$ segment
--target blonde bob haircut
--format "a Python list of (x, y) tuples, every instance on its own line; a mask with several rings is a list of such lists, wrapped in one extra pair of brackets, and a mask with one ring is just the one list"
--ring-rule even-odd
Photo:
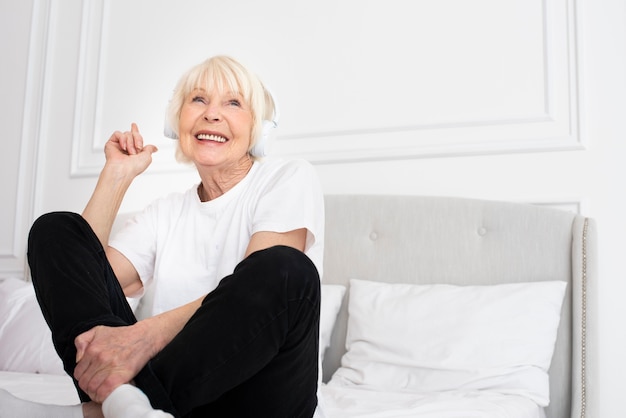
[[(261, 132), (263, 120), (270, 120), (274, 119), (275, 105), (271, 95), (266, 89), (258, 77), (233, 58), (226, 56), (214, 56), (195, 66), (182, 75), (177, 84), (167, 108), (166, 116), (167, 122), (175, 134), (179, 137), (179, 121), (181, 110), (186, 98), (194, 89), (201, 88), (208, 92), (215, 91), (224, 92), (228, 91), (240, 95), (251, 110), (253, 125), (251, 133), (251, 142), (248, 152), (254, 147)], [(183, 154), (179, 143), (176, 153), (176, 160), (183, 163), (190, 163), (189, 159)]]

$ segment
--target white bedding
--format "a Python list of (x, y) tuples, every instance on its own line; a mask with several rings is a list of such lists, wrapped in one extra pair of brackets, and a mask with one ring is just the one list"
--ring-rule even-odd
[[(376, 392), (364, 389), (322, 385), (321, 390), (322, 398), (326, 418), (394, 418), (409, 417), (434, 418), (546, 418), (543, 409), (528, 399), (513, 395), (505, 395), (487, 391), (445, 392), (426, 394)], [(49, 404), (72, 405), (80, 403), (71, 380), (68, 376), (0, 371), (0, 387), (21, 398)]]
[[(544, 409), (530, 398), (496, 391), (492, 388), (480, 390), (441, 390), (436, 392), (398, 391), (393, 392), (389, 385), (372, 390), (363, 385), (345, 384), (344, 379), (332, 379), (329, 384), (320, 387), (320, 404), (324, 412), (315, 416), (322, 418), (395, 418), (409, 417), (432, 418), (545, 418)], [(32, 287), (22, 281), (8, 279), (0, 282), (0, 308), (4, 309), (0, 318), (0, 349), (0, 370), (13, 370), (0, 372), (0, 387), (20, 398), (47, 404), (74, 405), (80, 402), (71, 378), (63, 373), (60, 361), (53, 349), (48, 329), (37, 305)], [(344, 289), (340, 286), (330, 287), (326, 286), (323, 306), (330, 311), (322, 315), (323, 325), (321, 347), (328, 347), (336, 315), (342, 301)], [(400, 340), (397, 345), (406, 350), (406, 340)], [(377, 312), (377, 318), (364, 320), (369, 324), (375, 319), (381, 320), (381, 313)], [(382, 379), (377, 375), (370, 381), (381, 384)], [(415, 324), (415, 321), (404, 321), (400, 319), (391, 322)], [(425, 332), (421, 332), (419, 336), (412, 339), (423, 341)], [(333, 291), (336, 297), (331, 297), (328, 291)], [(387, 341), (392, 339), (388, 336), (380, 339)], [(402, 331), (399, 335), (406, 336), (408, 332)], [(370, 327), (370, 337), (375, 328)], [(376, 357), (368, 354), (367, 359)], [(395, 306), (393, 302), (384, 305)], [(404, 303), (410, 307), (416, 304)]]
[(544, 410), (531, 400), (520, 396), (512, 395), (506, 395), (484, 390), (478, 391), (454, 391), (423, 394), (373, 391), (360, 388), (341, 387), (324, 385), (321, 390), (326, 418), (395, 418), (408, 417), (433, 418), (545, 418)]
[(47, 404), (66, 405), (77, 405), (80, 401), (70, 377), (66, 375), (58, 375), (14, 372), (0, 371), (0, 388), (4, 389), (10, 392), (14, 395), (20, 398)]

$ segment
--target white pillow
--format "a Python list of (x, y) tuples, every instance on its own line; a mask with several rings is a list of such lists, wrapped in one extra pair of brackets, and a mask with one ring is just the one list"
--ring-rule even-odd
[(32, 284), (19, 279), (10, 278), (0, 281), (0, 370), (32, 373), (65, 374), (62, 363), (53, 346), (50, 331), (46, 323), (36, 300)]
[(330, 341), (338, 313), (341, 307), (346, 288), (340, 285), (331, 285), (321, 284), (319, 337), (318, 375), (318, 387), (321, 387), (323, 383), (323, 372), (322, 365), (325, 351), (330, 345)]
[[(11, 278), (0, 281), (0, 370), (33, 373), (65, 374), (61, 361), (53, 347), (50, 331), (44, 319), (35, 297), (34, 290), (31, 284), (23, 280)], [(321, 288), (320, 323), (320, 363), (326, 350), (330, 345), (330, 340), (336, 319), (346, 290), (344, 286), (323, 284)]]
[(341, 307), (344, 295), (346, 290), (345, 286), (339, 285), (321, 284), (321, 291), (320, 318), (320, 344), (319, 348), (320, 356), (323, 360), (325, 350), (330, 346), (330, 340), (337, 317), (339, 311)]
[(346, 344), (347, 352), (342, 359), (342, 365), (334, 375), (330, 384), (345, 385), (362, 385), (380, 390), (425, 392), (465, 389), (489, 389), (504, 393), (526, 396), (542, 406), (549, 404), (549, 383), (548, 372), (554, 348), (566, 283), (558, 281), (475, 286), (390, 284), (356, 280), (351, 280), (347, 339)]

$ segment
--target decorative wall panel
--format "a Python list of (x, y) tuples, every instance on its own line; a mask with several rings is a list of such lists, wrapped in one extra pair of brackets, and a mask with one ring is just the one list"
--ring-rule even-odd
[[(206, 1), (169, 2), (98, 0), (85, 3), (72, 174), (77, 175), (96, 175), (103, 161), (102, 146), (113, 130), (126, 129), (135, 120), (146, 137), (161, 148), (172, 149), (173, 143), (162, 136), (163, 112), (179, 73), (210, 55), (223, 53), (235, 56), (260, 74), (275, 93), (281, 108), (281, 121), (273, 151), (277, 155), (302, 157), (315, 162), (328, 162), (581, 149), (577, 88), (576, 17), (573, 0), (444, 0), (424, 2), (408, 2), (400, 0), (356, 0), (337, 2), (330, 0), (312, 3), (250, 0), (220, 4), (219, 8)], [(170, 153), (160, 154), (153, 169), (160, 170), (174, 169)]]
[(0, 47), (4, 54), (4, 59), (12, 64), (5, 69), (6, 78), (0, 83), (8, 83), (2, 86), (3, 96), (0, 101), (3, 117), (3, 152), (0, 157), (2, 181), (1, 188), (3, 198), (0, 224), (0, 278), (11, 277), (24, 277), (26, 266), (26, 239), (33, 215), (35, 176), (40, 116), (40, 109), (42, 98), (44, 62), (47, 36), (48, 2), (35, 0), (8, 5), (11, 10), (1, 10), (1, 26), (7, 33), (2, 32)]

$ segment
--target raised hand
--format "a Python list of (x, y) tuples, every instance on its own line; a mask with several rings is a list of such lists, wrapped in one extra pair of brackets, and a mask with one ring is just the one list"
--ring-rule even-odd
[(105, 153), (107, 164), (113, 164), (128, 170), (130, 174), (135, 176), (143, 172), (152, 162), (152, 153), (158, 151), (154, 145), (145, 145), (142, 137), (136, 124), (132, 123), (130, 131), (123, 132), (119, 131), (115, 131), (111, 136), (105, 145)]

